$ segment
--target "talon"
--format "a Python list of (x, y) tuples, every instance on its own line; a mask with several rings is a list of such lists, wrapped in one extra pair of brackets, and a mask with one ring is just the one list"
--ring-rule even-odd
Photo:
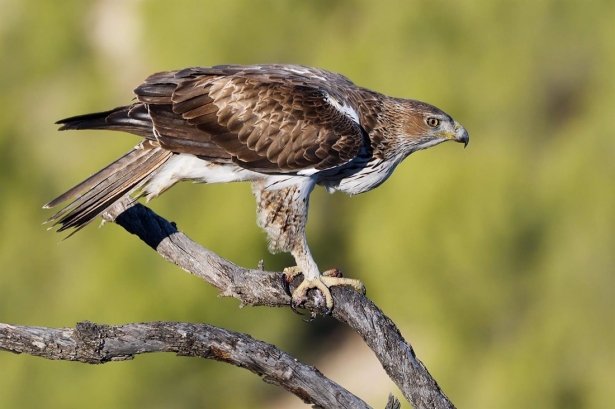
[[(291, 293), (290, 288), (290, 284), (296, 276), (302, 273), (301, 269), (297, 265), (292, 267), (288, 267), (283, 270), (282, 278), (283, 280), (283, 285), (286, 293), (291, 296), (292, 300), (295, 300), (294, 294)], [(291, 308), (296, 312), (295, 308), (298, 307), (308, 299), (306, 298), (301, 304), (297, 304), (294, 308), (291, 303)]]
[(302, 320), (305, 321), (303, 322), (309, 323), (315, 320), (317, 316), (318, 315), (314, 312), (313, 311), (310, 315), (310, 318)]
[[(328, 270), (319, 275), (314, 279), (308, 280), (306, 277), (294, 291), (290, 294), (290, 284), (296, 275), (302, 273), (299, 266), (285, 268), (283, 272), (283, 284), (286, 292), (291, 295), (291, 301), (290, 306), (293, 311), (300, 315), (304, 315), (296, 310), (308, 301), (307, 293), (311, 288), (319, 289), (325, 300), (326, 310), (325, 315), (332, 315), (333, 307), (333, 300), (329, 288), (333, 286), (343, 285), (348, 286), (365, 295), (366, 291), (365, 286), (358, 280), (343, 277), (341, 271), (336, 268)], [(312, 312), (310, 319), (305, 321), (310, 322), (315, 319), (316, 313)]]
[[(298, 307), (300, 307), (300, 304), (296, 304), (294, 299), (292, 299), (291, 302), (290, 307), (293, 312), (298, 315), (305, 315), (305, 314), (297, 310)], [(303, 302), (305, 302), (304, 300)]]
[(290, 307), (293, 312), (298, 315), (306, 315), (296, 309), (300, 307), (307, 301), (307, 296), (299, 297), (295, 297), (295, 294), (290, 292), (290, 282), (292, 281), (292, 277), (289, 281), (287, 274), (283, 274), (283, 285), (285, 290), (287, 294), (291, 296), (291, 300)]
[(307, 301), (308, 299), (306, 295), (296, 296), (293, 293), (293, 297), (291, 301), (291, 305), (295, 307), (295, 308), (299, 308), (303, 306)]

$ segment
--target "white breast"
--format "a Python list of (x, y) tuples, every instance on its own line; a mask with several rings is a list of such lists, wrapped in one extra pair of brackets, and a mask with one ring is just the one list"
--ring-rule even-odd
[(352, 195), (363, 193), (375, 188), (384, 182), (391, 174), (399, 162), (395, 161), (384, 161), (376, 158), (364, 159), (358, 156), (349, 164), (343, 168), (339, 169), (336, 174), (328, 173), (330, 174), (323, 173), (318, 183), (324, 186), (330, 194), (337, 190)]

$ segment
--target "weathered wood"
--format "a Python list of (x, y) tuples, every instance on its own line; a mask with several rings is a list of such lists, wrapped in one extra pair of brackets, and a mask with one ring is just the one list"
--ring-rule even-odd
[(248, 335), (204, 324), (193, 324), (173, 322), (155, 322), (112, 326), (81, 322), (74, 328), (62, 328), (58, 329), (0, 324), (0, 349), (58, 360), (77, 361), (92, 364), (100, 364), (133, 359), (135, 355), (154, 352), (173, 352), (180, 356), (200, 357), (225, 362), (248, 370), (260, 376), (265, 382), (281, 386), (297, 396), (305, 402), (325, 408), (370, 408), (366, 403), (323, 375), (315, 368), (304, 364), (270, 344), (256, 340)]
[[(290, 296), (285, 292), (281, 273), (246, 269), (236, 265), (195, 243), (173, 225), (143, 205), (125, 199), (103, 215), (104, 219), (116, 223), (148, 244), (166, 259), (176, 264), (186, 271), (205, 280), (221, 291), (221, 295), (235, 297), (245, 305), (282, 307), (290, 305)], [(429, 408), (448, 409), (455, 408), (423, 364), (416, 356), (411, 345), (405, 341), (395, 324), (368, 298), (351, 289), (344, 287), (334, 287), (330, 290), (334, 300), (333, 317), (347, 324), (357, 332), (372, 350), (389, 376), (401, 390), (405, 398), (417, 409)], [(324, 299), (318, 291), (310, 291), (309, 300), (305, 307), (310, 312), (321, 313), (325, 312)], [(302, 280), (298, 276), (291, 285), (291, 290)]]
[[(74, 328), (57, 329), (0, 324), (0, 349), (18, 353), (25, 353), (46, 358), (95, 363), (132, 359), (136, 354), (151, 352), (174, 352), (179, 355), (194, 356), (219, 360), (248, 369), (262, 377), (264, 381), (284, 387), (306, 402), (324, 408), (357, 408), (368, 407), (363, 401), (325, 377), (315, 368), (305, 365), (271, 345), (254, 339), (247, 335), (203, 324), (157, 322), (116, 326), (99, 325), (85, 322)], [(126, 197), (103, 214), (103, 220), (117, 224), (138, 237), (166, 259), (216, 287), (222, 295), (237, 298), (243, 305), (281, 307), (290, 306), (290, 297), (285, 289), (281, 272), (245, 269), (236, 265), (195, 243), (170, 223), (146, 207)], [(334, 287), (330, 290), (334, 300), (333, 317), (353, 328), (373, 351), (387, 373), (415, 409), (450, 409), (454, 407), (393, 323), (374, 303), (358, 292), (344, 287)], [(317, 290), (311, 290), (305, 308), (313, 314), (323, 314), (326, 310), (323, 296)], [(399, 401), (390, 396), (386, 408), (399, 409)], [(291, 292), (302, 279), (297, 276), (290, 287)]]

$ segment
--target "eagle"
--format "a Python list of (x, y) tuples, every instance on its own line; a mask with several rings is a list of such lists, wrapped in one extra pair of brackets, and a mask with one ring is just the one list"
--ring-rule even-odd
[(331, 193), (338, 190), (353, 196), (372, 190), (387, 180), (399, 163), (412, 153), (448, 141), (469, 144), (468, 132), (447, 114), (436, 107), (420, 101), (390, 97), (358, 86), (342, 75), (321, 69), (296, 65), (271, 64), (267, 65), (226, 65), (190, 68), (153, 74), (134, 90), (134, 103), (106, 111), (71, 117), (58, 121), (61, 130), (110, 130), (127, 132), (143, 138), (132, 150), (44, 206), (49, 209), (65, 202), (71, 202), (46, 221), (59, 225), (57, 232), (74, 228), (73, 233), (84, 227), (126, 195), (152, 200), (180, 181), (206, 183), (250, 182), (257, 204), (257, 223), (267, 234), (271, 253), (290, 252), (297, 264), (284, 270), (286, 282), (302, 272), (304, 280), (291, 294), (291, 307), (295, 309), (306, 303), (308, 290), (316, 288), (323, 294), (328, 312), (333, 310), (330, 286), (345, 285), (365, 293), (364, 285), (358, 280), (343, 277), (334, 269), (321, 273), (309, 249), (305, 233), (310, 193), (318, 184)]

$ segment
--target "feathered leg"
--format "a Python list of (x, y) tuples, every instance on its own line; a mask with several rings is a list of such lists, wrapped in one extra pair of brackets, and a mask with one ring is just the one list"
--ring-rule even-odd
[(333, 307), (333, 301), (328, 287), (336, 285), (348, 285), (364, 293), (364, 286), (360, 281), (341, 277), (331, 273), (335, 270), (330, 270), (321, 275), (308, 247), (305, 231), (309, 202), (309, 195), (314, 186), (310, 179), (306, 178), (303, 184), (284, 187), (278, 189), (266, 188), (265, 181), (253, 182), (253, 191), (257, 199), (258, 225), (267, 232), (269, 240), (269, 250), (273, 253), (290, 251), (298, 265), (284, 269), (287, 281), (291, 281), (294, 276), (300, 273), (304, 274), (304, 280), (292, 293), (291, 307), (295, 309), (306, 302), (308, 289), (318, 288), (325, 298), (327, 308), (330, 312)]

